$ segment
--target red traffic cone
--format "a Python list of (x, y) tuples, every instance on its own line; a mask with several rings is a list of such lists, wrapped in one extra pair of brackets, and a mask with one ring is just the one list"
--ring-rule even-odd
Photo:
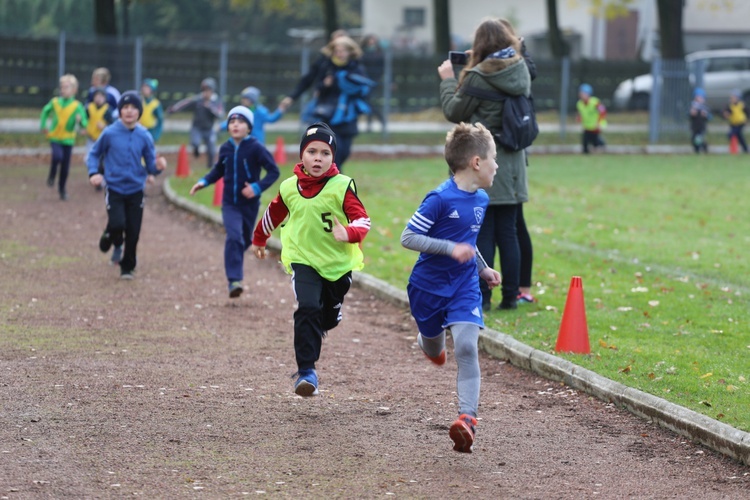
[(584, 354), (590, 353), (588, 333), (581, 277), (574, 276), (571, 281), (555, 349), (558, 352), (568, 352)]
[(213, 206), (221, 206), (223, 198), (224, 183), (223, 176), (215, 183), (215, 187), (213, 201)]
[(286, 163), (287, 159), (283, 137), (282, 136), (278, 136), (276, 141), (276, 145), (274, 153), (274, 160), (278, 166), (279, 165)]
[(176, 177), (181, 178), (188, 177), (190, 174), (190, 169), (188, 155), (186, 149), (186, 145), (182, 144), (179, 150), (177, 164), (175, 174)]
[(733, 135), (732, 135), (730, 139), (729, 150), (730, 154), (738, 154), (739, 150), (738, 145), (738, 140), (737, 136)]

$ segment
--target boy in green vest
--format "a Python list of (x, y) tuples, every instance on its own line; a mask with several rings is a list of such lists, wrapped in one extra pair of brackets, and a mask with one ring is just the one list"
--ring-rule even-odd
[(294, 167), (294, 175), (282, 182), (278, 194), (269, 205), (255, 229), (251, 249), (258, 259), (266, 258), (265, 245), (273, 230), (284, 222), (281, 235), (282, 246), (281, 261), (291, 275), (298, 307), (294, 314), (294, 345), (298, 369), (294, 392), (304, 398), (318, 394), (318, 380), (315, 364), (320, 355), (323, 337), (342, 320), (342, 303), (352, 281), (352, 271), (363, 269), (363, 255), (359, 246), (370, 229), (370, 219), (357, 195), (354, 180), (340, 173), (333, 161), (336, 150), (336, 136), (325, 123), (314, 123), (307, 128), (302, 137), (300, 147), (301, 162)]
[[(71, 74), (66, 74), (59, 78), (60, 95), (50, 100), (43, 108), (40, 119), (40, 129), (50, 142), (52, 155), (50, 170), (47, 182), (50, 187), (54, 186), (58, 166), (60, 167), (59, 188), (59, 195), (61, 200), (67, 200), (66, 183), (69, 172), (72, 151), (76, 138), (76, 126), (82, 127), (81, 134), (88, 123), (86, 112), (81, 102), (74, 98), (78, 89), (78, 82), (75, 76)], [(48, 120), (51, 121), (48, 127)]]
[(596, 148), (604, 148), (605, 142), (601, 136), (601, 130), (606, 127), (606, 108), (597, 97), (593, 97), (593, 90), (591, 85), (584, 83), (579, 86), (579, 99), (577, 103), (578, 120), (582, 125), (583, 130), (582, 135), (582, 146), (584, 154), (590, 154), (589, 146)]

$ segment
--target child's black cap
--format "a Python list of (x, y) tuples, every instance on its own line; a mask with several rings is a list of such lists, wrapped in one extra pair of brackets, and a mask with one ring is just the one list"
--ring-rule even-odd
[(320, 141), (329, 145), (334, 156), (336, 152), (336, 137), (334, 133), (326, 123), (318, 122), (308, 126), (302, 136), (300, 144), (300, 159), (304, 151), (308, 144), (314, 141)]
[(136, 107), (139, 111), (139, 118), (142, 114), (143, 110), (142, 102), (139, 95), (136, 91), (127, 91), (122, 94), (118, 103), (118, 112), (122, 112), (121, 111), (124, 105), (130, 104)]

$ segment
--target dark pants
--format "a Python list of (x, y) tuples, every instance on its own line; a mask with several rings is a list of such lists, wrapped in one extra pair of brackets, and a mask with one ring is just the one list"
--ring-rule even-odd
[(293, 276), (293, 285), (298, 307), (294, 314), (294, 343), (296, 359), (299, 370), (315, 368), (315, 362), (319, 359), (323, 338), (328, 331), (336, 327), (342, 318), (341, 310), (345, 296), (351, 285), (351, 271), (334, 282), (329, 281), (320, 276), (312, 267), (301, 264), (292, 264)]
[(222, 205), (222, 216), (226, 234), (224, 253), (224, 263), (226, 276), (229, 283), (243, 280), (244, 254), (251, 245), (253, 232), (259, 208), (259, 198), (256, 196), (256, 202), (250, 205), (239, 206), (227, 205)]
[(350, 155), (353, 142), (355, 135), (336, 135), (336, 149), (334, 161), (341, 172), (343, 165)]
[(108, 188), (105, 196), (108, 218), (107, 231), (114, 246), (125, 245), (120, 265), (122, 273), (134, 270), (136, 266), (136, 250), (142, 223), (144, 200), (144, 195), (142, 191), (133, 194), (125, 195), (116, 192)]
[(596, 147), (601, 147), (605, 146), (605, 143), (598, 131), (592, 131), (584, 130), (582, 136), (582, 143), (583, 153), (588, 154), (589, 152), (589, 145)]
[(744, 138), (743, 133), (744, 124), (741, 125), (730, 125), (730, 130), (727, 137), (731, 140), (732, 136), (736, 136), (739, 144), (743, 151), (743, 152), (748, 153), (748, 147), (746, 143)]
[(523, 212), (523, 204), (519, 204), (517, 212), (516, 224), (520, 255), (520, 268), (519, 287), (531, 287), (532, 283), (533, 255), (533, 248), (530, 236), (525, 222), (525, 218)]
[(58, 164), (60, 168), (59, 187), (59, 193), (62, 194), (66, 192), (66, 184), (69, 173), (71, 157), (73, 146), (71, 145), (65, 145), (51, 141), (51, 163), (49, 175), (50, 184), (52, 184), (57, 174)]
[[(503, 300), (516, 300), (519, 293), (519, 286), (530, 286), (533, 255), (531, 240), (523, 216), (523, 204), (514, 205), (489, 205), (477, 238), (477, 248), (489, 266), (494, 268), (495, 252), (495, 246), (499, 249), (500, 270), (502, 277), (502, 283), (501, 287)], [(480, 279), (480, 288), (484, 304), (490, 303), (491, 291), (484, 280)]]
[(708, 145), (706, 141), (706, 130), (701, 130), (692, 132), (691, 143), (693, 147), (695, 153), (700, 153), (702, 150), (704, 153), (708, 153)]

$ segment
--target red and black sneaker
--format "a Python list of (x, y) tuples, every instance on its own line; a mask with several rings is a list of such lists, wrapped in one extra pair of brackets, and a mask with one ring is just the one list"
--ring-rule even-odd
[(467, 414), (461, 414), (457, 420), (450, 426), (449, 435), (454, 443), (453, 449), (456, 451), (466, 453), (471, 453), (475, 435), (475, 427), (477, 424), (477, 420), (473, 417)]

